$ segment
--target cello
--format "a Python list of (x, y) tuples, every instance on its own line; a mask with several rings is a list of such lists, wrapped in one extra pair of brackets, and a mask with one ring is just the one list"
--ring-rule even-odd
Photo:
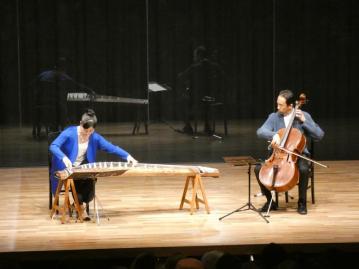
[(280, 141), (279, 145), (274, 145), (272, 154), (263, 164), (259, 173), (259, 180), (269, 191), (273, 190), (277, 192), (285, 192), (291, 189), (298, 183), (299, 177), (299, 170), (297, 164), (298, 157), (302, 158), (322, 166), (328, 167), (300, 154), (305, 150), (306, 142), (306, 138), (299, 129), (292, 127), (296, 116), (296, 110), (298, 109), (307, 102), (305, 94), (301, 94), (300, 97), (295, 106), (292, 110), (289, 122), (286, 128), (279, 129), (277, 133), (280, 137)]

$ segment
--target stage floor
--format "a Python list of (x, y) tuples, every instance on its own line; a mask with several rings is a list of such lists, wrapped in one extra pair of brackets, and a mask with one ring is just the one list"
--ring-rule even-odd
[[(260, 252), (263, 246), (271, 242), (282, 244), (289, 250), (312, 251), (321, 250), (331, 245), (338, 247), (357, 249), (359, 240), (359, 161), (323, 161), (329, 168), (316, 167), (316, 204), (308, 203), (308, 215), (300, 215), (296, 212), (297, 194), (296, 186), (289, 194), (295, 197), (286, 205), (284, 195), (280, 195), (280, 210), (271, 213), (268, 224), (254, 211), (237, 212), (219, 221), (220, 217), (248, 203), (248, 182), (247, 167), (235, 167), (221, 162), (200, 164), (206, 166), (218, 168), (220, 172), (220, 178), (203, 178), (211, 213), (207, 214), (203, 206), (191, 216), (187, 205), (183, 211), (178, 209), (185, 181), (185, 177), (107, 177), (98, 179), (96, 190), (103, 208), (99, 226), (94, 222), (77, 223), (73, 220), (66, 224), (61, 224), (59, 217), (50, 219), (48, 205), (48, 167), (2, 168), (0, 186), (0, 251), (2, 255), (14, 253), (36, 253), (45, 259), (58, 251), (75, 251), (86, 253), (92, 257), (106, 253), (115, 252), (125, 256), (133, 257), (144, 250), (152, 250), (157, 256), (167, 256), (179, 251), (193, 255), (200, 255), (208, 250), (219, 249), (230, 251), (234, 254), (247, 254)], [(264, 202), (264, 197), (253, 197), (259, 190), (252, 172), (252, 203), (259, 208)]]

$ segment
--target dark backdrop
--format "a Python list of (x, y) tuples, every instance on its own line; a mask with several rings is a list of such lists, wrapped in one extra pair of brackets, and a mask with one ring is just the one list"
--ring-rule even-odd
[[(358, 65), (359, 3), (353, 0), (288, 0), (224, 0), (148, 0), (149, 20), (146, 19), (146, 0), (58, 0), (54, 1), (38, 0), (1, 0), (0, 22), (1, 26), (0, 59), (0, 99), (1, 124), (26, 124), (31, 122), (32, 80), (42, 71), (53, 66), (60, 55), (69, 59), (68, 72), (75, 80), (89, 86), (101, 94), (141, 98), (146, 98), (147, 70), (150, 80), (169, 85), (172, 90), (163, 95), (154, 95), (150, 107), (152, 118), (178, 119), (178, 91), (177, 74), (192, 63), (192, 50), (199, 45), (207, 47), (211, 58), (221, 65), (226, 75), (225, 90), (230, 118), (261, 118), (274, 109), (274, 97), (279, 90), (289, 88), (294, 90), (305, 89), (311, 101), (310, 111), (317, 118), (353, 117), (358, 115), (355, 105), (358, 98)], [(99, 105), (104, 121), (119, 121), (128, 120), (133, 112), (125, 106)]]
[[(78, 82), (93, 89), (99, 94), (140, 98), (147, 98), (145, 89), (147, 78), (146, 57), (146, 6), (144, 0), (129, 0), (113, 1), (93, 0), (89, 1), (79, 0), (56, 0), (52, 1), (42, 0), (1, 0), (0, 21), (1, 25), (0, 66), (1, 77), (0, 81), (1, 93), (0, 110), (1, 114), (0, 123), (9, 124), (28, 123), (32, 121), (33, 82), (40, 72), (53, 67), (59, 57), (67, 57), (67, 73)], [(112, 121), (131, 118), (132, 111), (112, 105), (103, 105), (97, 104), (96, 111), (100, 110), (100, 114), (104, 115), (103, 120)], [(77, 91), (80, 87), (73, 86), (72, 90)]]
[[(359, 116), (355, 106), (358, 95), (358, 87), (359, 55), (358, 51), (359, 17), (359, 5), (357, 1), (345, 0), (320, 0), (316, 1), (306, 0), (277, 0), (273, 1), (247, 0), (229, 0), (223, 1), (209, 0), (151, 1), (150, 11), (150, 56), (151, 60), (150, 77), (169, 84), (176, 88), (176, 75), (192, 62), (192, 51), (195, 47), (202, 44), (210, 50), (210, 54), (222, 65), (227, 75), (227, 102), (233, 118), (264, 118), (274, 107), (275, 97), (279, 90), (289, 88), (297, 92), (303, 89), (311, 100), (308, 108), (315, 117), (330, 118)], [(170, 117), (175, 116), (175, 111), (169, 111)], [(176, 100), (172, 98), (172, 108)]]

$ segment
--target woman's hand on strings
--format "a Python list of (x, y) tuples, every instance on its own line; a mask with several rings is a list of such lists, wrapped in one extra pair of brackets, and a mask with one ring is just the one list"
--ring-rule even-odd
[(138, 163), (139, 162), (130, 155), (128, 155), (127, 159), (127, 163), (129, 163), (134, 164), (134, 165)]

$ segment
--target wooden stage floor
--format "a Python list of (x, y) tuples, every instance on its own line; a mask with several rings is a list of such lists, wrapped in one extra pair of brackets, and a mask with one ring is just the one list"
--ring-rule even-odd
[[(211, 213), (207, 214), (203, 206), (191, 216), (187, 207), (183, 210), (178, 210), (185, 179), (180, 177), (113, 177), (99, 178), (97, 185), (97, 193), (103, 208), (100, 226), (93, 222), (61, 224), (58, 216), (50, 220), (48, 205), (48, 180), (46, 167), (1, 168), (0, 195), (0, 255), (36, 253), (44, 257), (44, 253), (53, 254), (59, 251), (76, 251), (95, 256), (113, 252), (132, 257), (145, 250), (151, 250), (159, 256), (166, 256), (180, 251), (192, 255), (200, 255), (208, 250), (217, 249), (227, 250), (235, 254), (247, 254), (260, 252), (264, 245), (273, 242), (281, 244), (291, 251), (319, 251), (329, 246), (357, 249), (359, 240), (359, 161), (323, 161), (329, 168), (316, 167), (316, 204), (308, 203), (308, 215), (299, 215), (296, 211), (297, 187), (290, 192), (295, 198), (285, 205), (284, 195), (280, 195), (280, 210), (271, 213), (269, 225), (255, 211), (238, 212), (219, 221), (221, 216), (244, 205), (248, 199), (248, 186), (247, 167), (234, 167), (224, 163), (202, 163), (202, 165), (219, 168), (221, 174), (219, 178), (203, 178)], [(264, 202), (264, 197), (254, 197), (253, 194), (258, 193), (259, 189), (252, 172), (252, 203), (259, 208)]]

